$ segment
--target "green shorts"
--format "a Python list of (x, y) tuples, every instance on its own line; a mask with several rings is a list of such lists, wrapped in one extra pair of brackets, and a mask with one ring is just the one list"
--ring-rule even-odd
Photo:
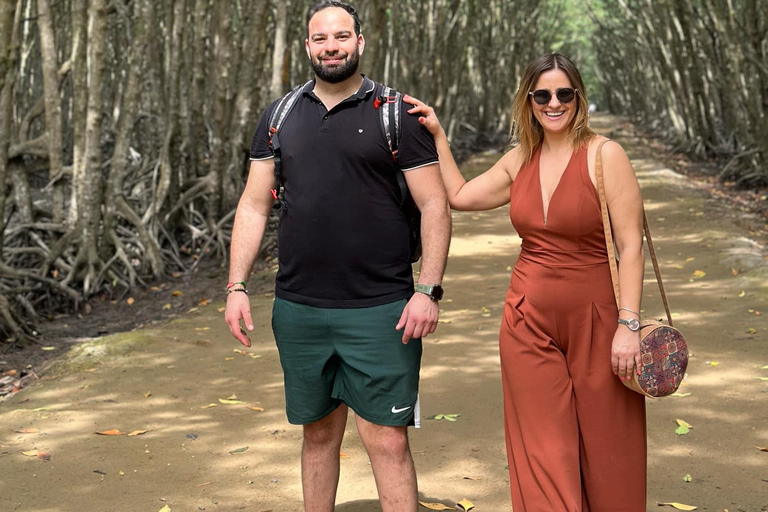
[(284, 374), (287, 418), (291, 424), (308, 424), (321, 420), (342, 404), (348, 405), (357, 415), (374, 424), (390, 426), (408, 426), (418, 422), (418, 387), (422, 346), (421, 339), (413, 339), (407, 344), (402, 344), (402, 331), (396, 331), (395, 327), (407, 302), (402, 300), (379, 306), (364, 308), (318, 308), (276, 298), (273, 306), (272, 325)]

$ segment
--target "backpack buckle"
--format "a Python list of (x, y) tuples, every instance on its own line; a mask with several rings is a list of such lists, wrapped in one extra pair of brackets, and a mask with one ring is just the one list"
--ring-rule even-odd
[(272, 196), (274, 200), (279, 200), (278, 194), (276, 189), (271, 189), (270, 191)]

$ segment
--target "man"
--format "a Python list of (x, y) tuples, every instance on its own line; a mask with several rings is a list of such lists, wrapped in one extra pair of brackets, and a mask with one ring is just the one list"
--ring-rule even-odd
[[(450, 212), (441, 178), (433, 139), (414, 116), (403, 116), (397, 163), (392, 157), (380, 124), (379, 102), (373, 81), (357, 73), (359, 58), (366, 46), (354, 7), (337, 1), (322, 1), (308, 11), (305, 47), (317, 78), (305, 86), (279, 132), (285, 202), (278, 231), (280, 256), (273, 310), (273, 329), (284, 373), (288, 422), (303, 425), (302, 480), (306, 512), (332, 512), (339, 478), (339, 452), (350, 407), (355, 413), (356, 426), (371, 461), (383, 512), (416, 512), (418, 507), (416, 476), (405, 429), (418, 420), (418, 378), (421, 354), (421, 338), (435, 331), (442, 280), (450, 237)], [(226, 319), (233, 336), (246, 346), (251, 344), (239, 320), (250, 330), (254, 329), (244, 283), (259, 248), (273, 201), (270, 191), (275, 185), (273, 156), (269, 148), (270, 117), (275, 108), (275, 102), (263, 114), (252, 142), (250, 174), (237, 210), (232, 237)], [(401, 205), (396, 175), (402, 171), (421, 216), (423, 256), (417, 289), (425, 293), (415, 293), (410, 262), (410, 226)]]

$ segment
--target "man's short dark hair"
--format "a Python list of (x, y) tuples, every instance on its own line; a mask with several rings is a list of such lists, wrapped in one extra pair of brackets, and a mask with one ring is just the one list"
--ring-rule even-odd
[(354, 21), (355, 34), (359, 37), (361, 30), (360, 21), (356, 9), (350, 4), (335, 0), (322, 0), (314, 5), (308, 10), (306, 19), (307, 29), (307, 33), (311, 18), (318, 12), (326, 8), (335, 7), (343, 9), (350, 14)]

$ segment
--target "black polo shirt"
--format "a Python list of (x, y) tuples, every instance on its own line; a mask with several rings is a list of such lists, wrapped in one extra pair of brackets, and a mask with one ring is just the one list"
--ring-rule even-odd
[[(278, 230), (279, 268), (276, 280), (276, 295), (283, 299), (318, 307), (339, 308), (371, 307), (410, 297), (413, 291), (408, 222), (401, 208), (396, 173), (439, 162), (433, 138), (416, 117), (405, 113), (411, 106), (403, 103), (398, 163), (392, 159), (380, 122), (380, 111), (374, 108), (374, 82), (364, 76), (364, 81), (358, 92), (328, 111), (313, 92), (314, 82), (308, 83), (279, 132), (281, 148), (284, 196), (288, 206), (281, 217)], [(277, 103), (273, 102), (264, 112), (257, 126), (250, 152), (252, 160), (273, 158), (268, 146), (269, 119)]]

